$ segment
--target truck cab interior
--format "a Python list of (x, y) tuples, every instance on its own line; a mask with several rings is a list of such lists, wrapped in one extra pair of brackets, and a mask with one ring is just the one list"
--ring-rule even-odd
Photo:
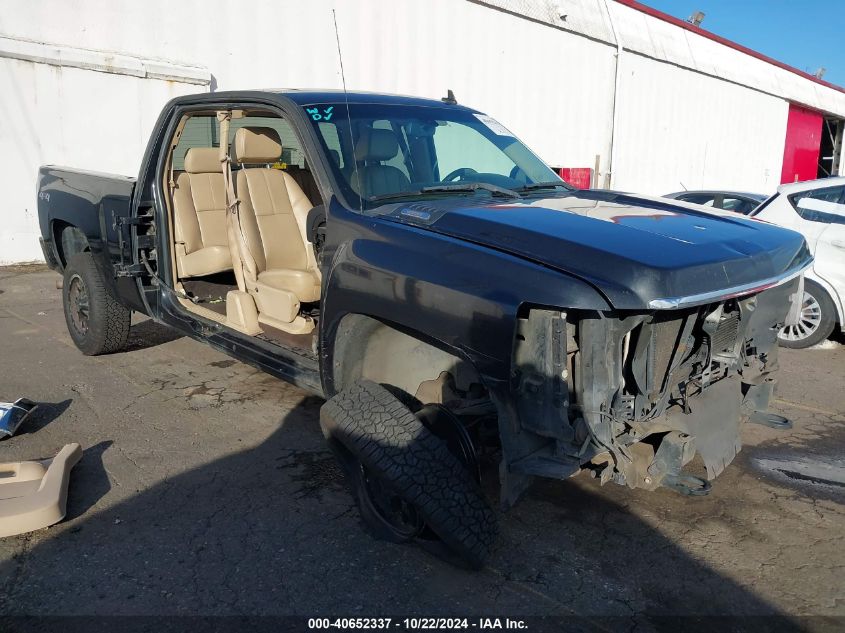
[[(292, 125), (276, 113), (258, 107), (220, 111), (209, 109), (184, 114), (170, 142), (164, 179), (170, 211), (175, 294), (186, 309), (247, 335), (269, 338), (286, 346), (313, 350), (321, 291), (321, 276), (314, 242), (320, 240), (309, 217), (314, 209), (326, 205), (308, 164), (304, 148)], [(320, 104), (306, 107), (341, 197), (351, 209), (373, 209), (392, 199), (465, 195), (521, 197), (514, 191), (532, 183), (554, 188), (567, 186), (507, 130), (491, 118), (468, 111), (411, 106), (364, 104), (347, 105), (347, 116), (335, 116), (336, 104)]]
[(228, 112), (199, 112), (184, 116), (173, 137), (167, 159), (167, 201), (170, 213), (172, 268), (175, 272), (174, 289), (181, 304), (191, 312), (241, 332), (305, 350), (312, 351), (320, 293), (321, 278), (313, 245), (307, 234), (308, 213), (322, 201), (300, 143), (287, 121), (270, 113), (240, 111)]

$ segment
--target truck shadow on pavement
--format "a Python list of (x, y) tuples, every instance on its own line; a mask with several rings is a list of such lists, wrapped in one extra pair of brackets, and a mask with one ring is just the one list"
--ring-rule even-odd
[[(631, 618), (684, 615), (779, 615), (776, 608), (684, 552), (677, 544), (615, 502), (574, 482), (542, 482), (513, 512), (500, 516), (501, 538), (488, 567), (477, 573), (451, 567), (416, 548), (374, 541), (362, 528), (357, 510), (318, 428), (320, 399), (306, 397), (290, 412), (266, 441), (159, 482), (120, 503), (99, 511), (92, 508), (109, 488), (100, 456), (112, 443), (106, 441), (86, 450), (84, 461), (72, 476), (68, 521), (45, 533), (0, 569), (0, 612), (9, 615), (359, 615), (499, 615), (614, 616), (611, 625), (626, 629), (633, 625)], [(767, 617), (760, 630), (775, 630), (777, 624)]]
[(126, 345), (119, 353), (124, 353), (148, 349), (183, 338), (184, 335), (173, 328), (167, 326), (156, 322), (151, 319), (146, 319), (132, 325), (130, 329)]

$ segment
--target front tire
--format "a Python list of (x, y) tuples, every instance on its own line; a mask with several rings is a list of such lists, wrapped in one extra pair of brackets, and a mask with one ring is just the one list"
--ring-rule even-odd
[(778, 333), (778, 339), (781, 346), (789, 348), (800, 349), (811, 347), (827, 339), (832, 333), (836, 325), (836, 309), (833, 302), (825, 290), (817, 283), (811, 280), (805, 280), (804, 293), (799, 323), (796, 325), (786, 326)]
[(96, 355), (114, 352), (123, 348), (127, 340), (130, 327), (131, 311), (119, 302), (105, 285), (90, 253), (84, 252), (72, 256), (65, 269), (63, 283), (63, 304), (65, 317), (69, 333), (76, 346), (86, 355)]
[(496, 516), (486, 501), (479, 485), (463, 462), (449, 450), (448, 444), (435, 435), (399, 400), (385, 388), (370, 381), (360, 381), (329, 400), (321, 409), (320, 420), (322, 431), (346, 472), (365, 524), (376, 537), (395, 542), (406, 542), (432, 532), (450, 552), (475, 569), (481, 568), (491, 551), (497, 536)]

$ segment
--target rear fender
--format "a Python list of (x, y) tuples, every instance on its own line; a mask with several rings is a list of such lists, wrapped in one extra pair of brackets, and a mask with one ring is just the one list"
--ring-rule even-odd
[(142, 310), (134, 280), (127, 278), (116, 278), (114, 264), (121, 261), (120, 221), (130, 215), (134, 179), (48, 166), (40, 168), (38, 184), (38, 206), (42, 237), (52, 248), (60, 265), (63, 269), (74, 254), (87, 251), (91, 253), (93, 260), (105, 283), (114, 295), (133, 309)]

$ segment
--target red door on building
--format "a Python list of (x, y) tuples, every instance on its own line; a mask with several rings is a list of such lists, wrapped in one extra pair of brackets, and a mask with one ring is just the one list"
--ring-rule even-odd
[(790, 103), (789, 107), (781, 182), (786, 183), (817, 179), (823, 118), (822, 114)]

